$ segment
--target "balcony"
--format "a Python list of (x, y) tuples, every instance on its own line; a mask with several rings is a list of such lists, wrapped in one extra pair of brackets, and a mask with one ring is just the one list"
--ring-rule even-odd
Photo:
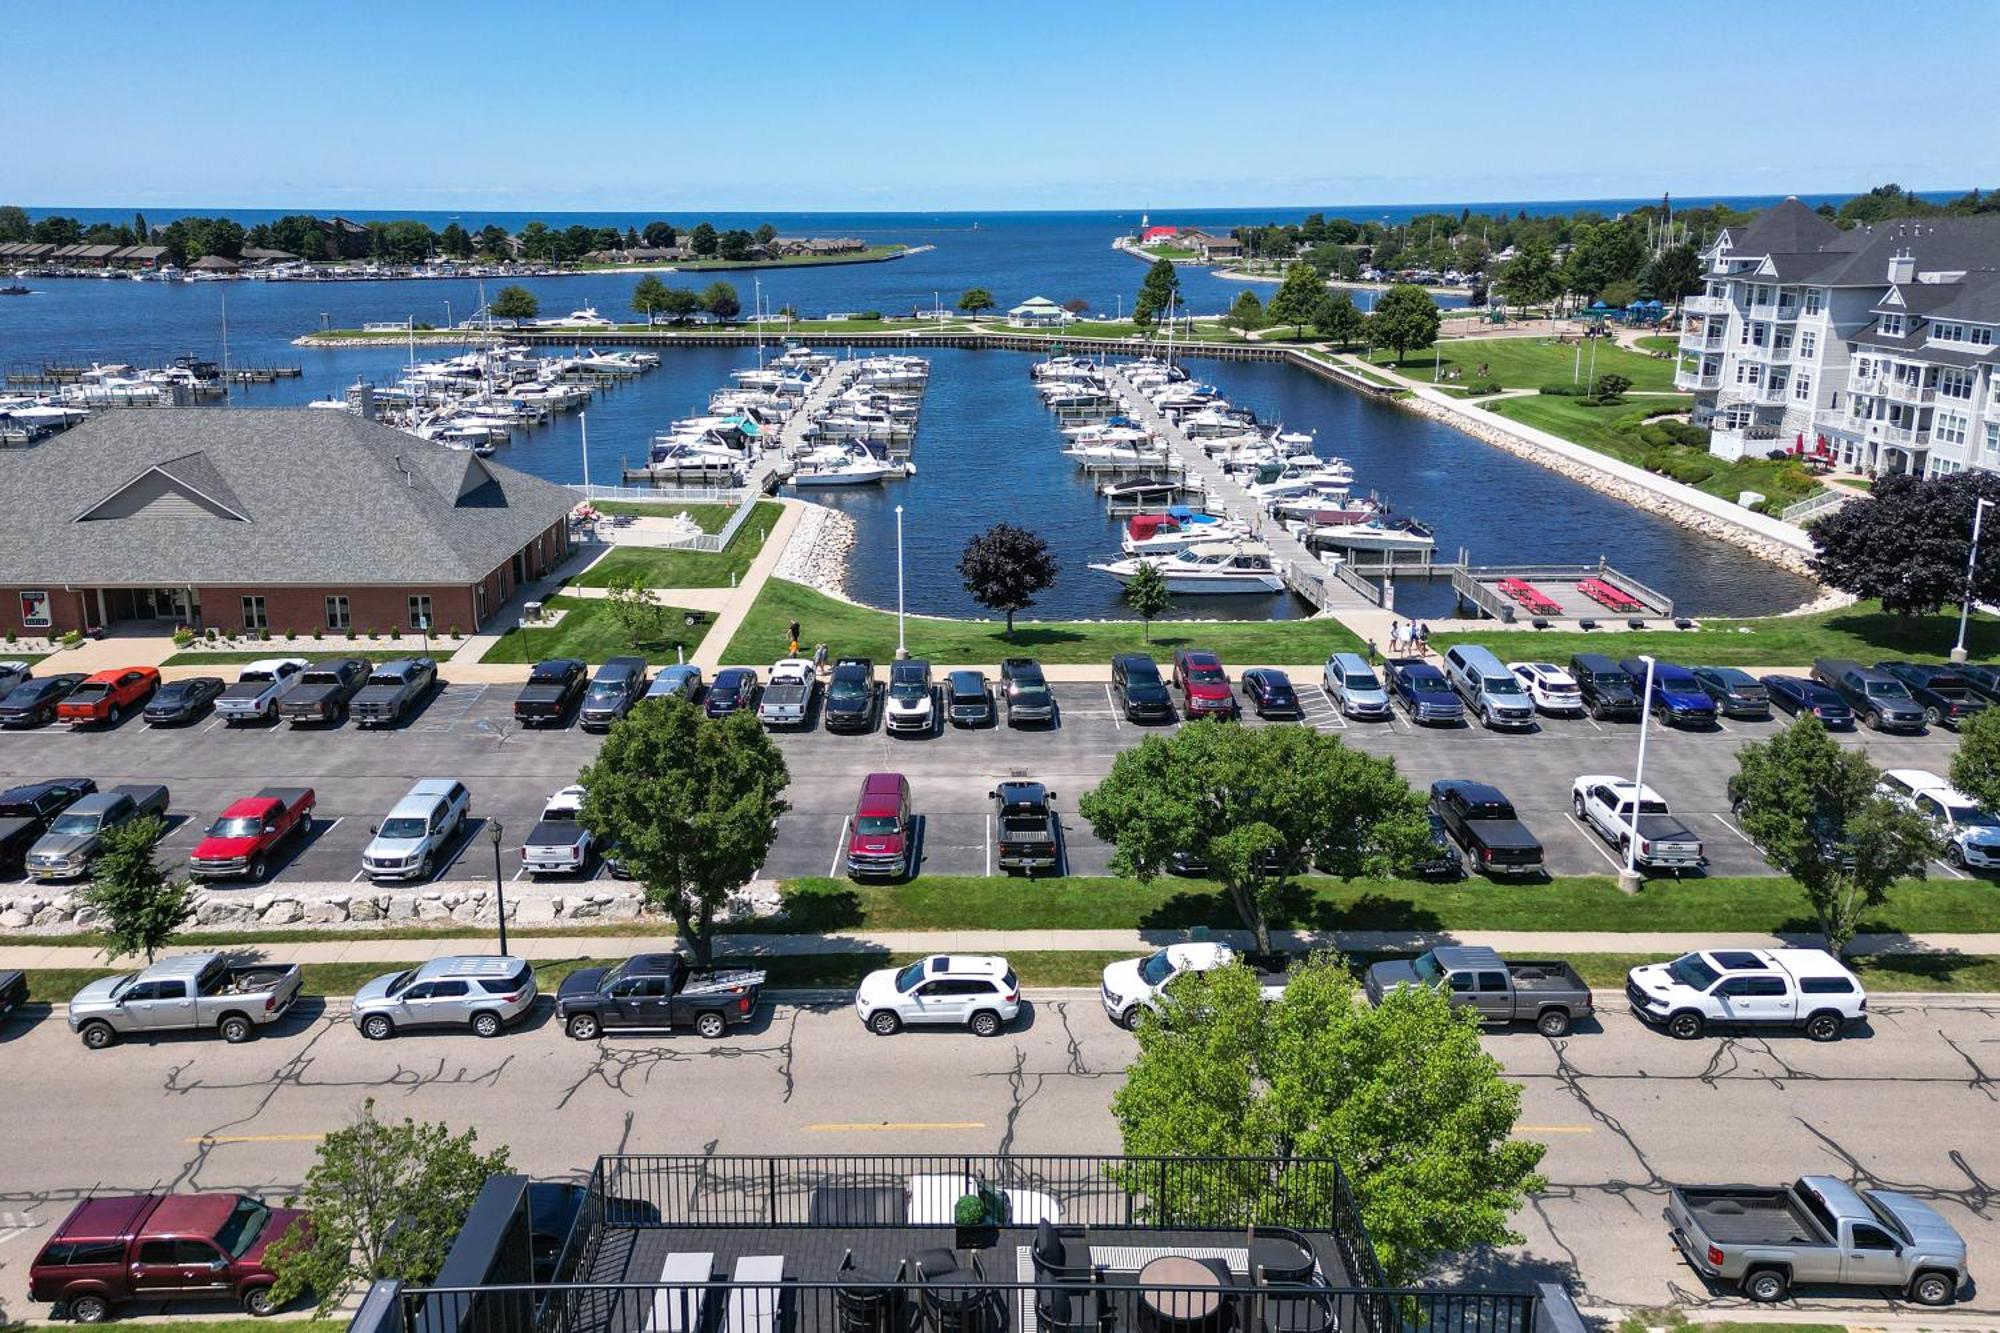
[(1721, 352), (1725, 345), (1724, 335), (1720, 330), (1704, 334), (1701, 330), (1682, 332), (1678, 346), (1684, 352)]
[(1732, 305), (1726, 296), (1697, 295), (1684, 298), (1683, 308), (1686, 313), (1697, 315), (1725, 315), (1731, 312)]
[(1674, 382), (1676, 389), (1684, 391), (1712, 390), (1720, 387), (1722, 373), (1718, 370), (1705, 371), (1681, 367), (1677, 367)]
[(1928, 447), (1930, 433), (1929, 429), (1920, 429), (1884, 423), (1870, 423), (1867, 430), (1868, 438), (1889, 444), (1919, 447)]
[(1795, 321), (1798, 317), (1800, 308), (1797, 302), (1775, 303), (1753, 304), (1744, 312), (1747, 318), (1766, 319), (1781, 322)]
[(1932, 403), (1936, 397), (1936, 386), (1923, 386), (1913, 383), (1892, 378), (1884, 380), (1879, 392), (1893, 400), (1911, 403)]

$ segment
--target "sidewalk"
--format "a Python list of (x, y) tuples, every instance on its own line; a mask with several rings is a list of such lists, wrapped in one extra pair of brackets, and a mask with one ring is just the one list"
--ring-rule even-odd
[(782, 558), (805, 511), (802, 502), (781, 499), (782, 513), (772, 527), (758, 555), (716, 614), (692, 660), (706, 671), (712, 672), (723, 663), (723, 654), (765, 584)]

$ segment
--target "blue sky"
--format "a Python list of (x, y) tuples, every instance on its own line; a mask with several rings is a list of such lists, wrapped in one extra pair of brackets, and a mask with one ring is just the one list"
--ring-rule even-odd
[(20, 2), (8, 12), (7, 145), (0, 152), (0, 200), (37, 206), (186, 205), (339, 208), (922, 210), (1238, 206), (1837, 191), (1893, 180), (1917, 189), (2000, 185), (2000, 134), (1993, 131), (1992, 72), (2000, 63), (2000, 24), (1985, 3), (1655, 4), (1442, 4), (985, 2), (513, 4), (510, 0), (256, 4), (180, 0), (166, 8), (113, 3), (80, 26), (76, 6)]

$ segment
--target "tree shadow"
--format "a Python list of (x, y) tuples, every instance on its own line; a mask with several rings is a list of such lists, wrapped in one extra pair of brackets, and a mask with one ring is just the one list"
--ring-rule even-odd
[(792, 884), (781, 890), (782, 928), (785, 932), (820, 934), (861, 927), (865, 919), (860, 896), (852, 886), (836, 882)]

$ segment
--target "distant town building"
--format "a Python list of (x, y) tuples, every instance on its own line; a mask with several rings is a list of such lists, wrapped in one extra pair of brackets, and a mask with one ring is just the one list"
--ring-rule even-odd
[(315, 219), (325, 239), (328, 257), (338, 259), (366, 258), (372, 249), (372, 238), (366, 225), (339, 216)]
[(762, 248), (769, 257), (828, 256), (861, 252), (868, 248), (867, 243), (858, 238), (784, 237), (779, 235)]
[(1048, 328), (1061, 327), (1075, 322), (1076, 317), (1056, 303), (1046, 298), (1036, 296), (1008, 310), (1008, 323), (1010, 327), (1025, 328)]
[(1142, 227), (1139, 238), (1141, 244), (1146, 245), (1173, 240), (1179, 235), (1179, 228), (1171, 225), (1150, 225)]

